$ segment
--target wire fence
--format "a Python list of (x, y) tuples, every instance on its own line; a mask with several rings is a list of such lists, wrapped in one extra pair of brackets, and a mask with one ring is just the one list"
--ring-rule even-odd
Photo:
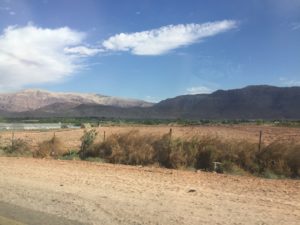
[(70, 137), (71, 135), (64, 130), (52, 130), (54, 131), (44, 130), (37, 131), (35, 130), (28, 130), (24, 131), (4, 131), (0, 132), (0, 147), (11, 146), (13, 145), (14, 141), (19, 140), (21, 140), (26, 143), (31, 150), (34, 151), (38, 149), (39, 145), (41, 142), (49, 140), (55, 136), (56, 136), (63, 141), (65, 149), (78, 149), (80, 145), (80, 138), (82, 135), (83, 131), (77, 132), (76, 131), (77, 135), (72, 134), (73, 136), (74, 137)]

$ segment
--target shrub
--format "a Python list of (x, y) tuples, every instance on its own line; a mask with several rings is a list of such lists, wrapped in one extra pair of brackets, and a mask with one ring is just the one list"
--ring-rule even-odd
[(162, 167), (171, 168), (188, 168), (192, 167), (209, 171), (214, 171), (214, 167), (213, 162), (219, 162), (222, 164), (217, 168), (218, 172), (224, 172), (236, 174), (245, 174), (249, 173), (273, 178), (276, 177), (299, 177), (300, 167), (300, 146), (293, 143), (275, 142), (262, 147), (260, 152), (257, 145), (243, 140), (224, 140), (217, 137), (206, 136), (185, 140), (178, 138), (172, 139), (170, 133), (161, 136), (147, 135), (141, 135), (138, 131), (134, 130), (126, 133), (114, 134), (108, 137), (104, 142), (93, 144), (96, 135), (95, 131), (85, 132), (82, 141), (81, 152), (84, 148), (85, 158), (88, 157), (102, 158), (105, 162), (135, 165), (146, 165), (157, 164)]
[(5, 155), (14, 156), (23, 156), (28, 155), (28, 156), (32, 154), (29, 147), (28, 143), (22, 139), (14, 139), (11, 144), (3, 147), (3, 152), (4, 150)]
[(287, 162), (288, 154), (289, 156), (290, 147), (288, 143), (284, 143), (282, 142), (276, 141), (263, 148), (261, 152), (257, 153), (257, 159), (260, 166), (260, 173), (262, 174), (266, 172), (267, 170), (270, 174), (272, 172), (278, 175), (290, 176), (291, 174), (291, 170)]
[(152, 145), (154, 138), (153, 136), (144, 136), (140, 135), (138, 131), (134, 130), (124, 134), (115, 134), (110, 136), (106, 141), (101, 144), (97, 146), (97, 150), (95, 152), (101, 157), (105, 158), (109, 162), (114, 163), (118, 163), (135, 165), (139, 164), (144, 165), (150, 164), (154, 162), (153, 157), (154, 159), (154, 150)]
[(268, 179), (276, 179), (285, 178), (285, 176), (283, 175), (276, 174), (275, 172), (269, 169), (267, 169), (261, 174), (259, 175), (261, 176)]
[(300, 177), (300, 144), (293, 146), (289, 152), (289, 153), (286, 158), (287, 160), (287, 164), (289, 167), (291, 172), (291, 176), (294, 177)]
[(256, 160), (258, 148), (256, 144), (250, 143), (246, 141), (231, 141), (230, 144), (228, 157), (226, 159), (236, 164), (236, 165), (244, 170), (248, 171), (252, 173), (258, 173), (259, 171), (259, 166), (257, 163), (257, 158)]
[(160, 164), (158, 165), (168, 168), (172, 168), (172, 165), (170, 156), (172, 149), (171, 144), (171, 139), (169, 134), (165, 134), (160, 138), (152, 143), (152, 145), (154, 149), (154, 160)]
[(42, 158), (49, 157), (57, 158), (65, 153), (64, 146), (60, 139), (55, 136), (49, 140), (44, 141), (39, 144), (38, 150), (34, 153), (34, 157)]
[(80, 158), (84, 159), (84, 158), (88, 157), (89, 151), (91, 151), (91, 148), (96, 138), (97, 134), (96, 130), (94, 129), (88, 131), (86, 130), (84, 130), (84, 134), (83, 135), (81, 138), (81, 145), (79, 153)]
[(169, 163), (171, 168), (185, 168), (189, 167), (193, 165), (194, 160), (191, 160), (191, 155), (192, 151), (191, 146), (190, 146), (188, 141), (184, 141), (180, 139), (174, 139), (176, 140), (171, 140), (170, 145), (170, 150), (171, 150), (169, 154)]
[(224, 161), (221, 166), (222, 171), (225, 173), (236, 175), (246, 175), (247, 173), (246, 171), (236, 164), (230, 161)]
[(59, 158), (59, 159), (66, 160), (74, 160), (79, 159), (79, 156), (77, 151), (75, 150), (71, 150), (67, 152), (66, 152), (60, 157)]
[(195, 167), (197, 169), (203, 169), (208, 171), (212, 171), (213, 169), (213, 162), (218, 161), (218, 157), (219, 151), (216, 146), (212, 145), (208, 145), (206, 146), (200, 147), (200, 148), (196, 156), (196, 160)]

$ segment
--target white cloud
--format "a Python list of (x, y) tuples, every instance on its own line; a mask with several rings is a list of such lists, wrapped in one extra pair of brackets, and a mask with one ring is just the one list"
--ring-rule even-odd
[[(13, 26), (9, 26), (0, 33), (0, 90), (4, 91), (18, 89), (30, 85), (61, 81), (84, 68), (83, 60), (104, 51), (110, 52), (115, 51), (128, 51), (138, 55), (157, 55), (165, 53), (173, 49), (201, 41), (203, 38), (215, 35), (238, 26), (235, 21), (225, 20), (223, 21), (200, 24), (173, 25), (162, 27), (158, 29), (129, 34), (119, 34), (114, 36), (103, 42), (104, 49), (98, 48), (94, 48), (84, 43), (85, 33), (74, 30), (67, 27), (57, 28), (56, 29), (42, 28), (29, 24), (23, 27)], [(0, 10), (10, 10), (10, 8), (0, 8)]]
[(78, 54), (82, 56), (93, 56), (103, 51), (102, 49), (91, 48), (83, 46), (75, 46), (77, 47), (66, 48), (65, 47), (64, 52), (72, 54)]
[(196, 86), (198, 87), (193, 87), (187, 88), (187, 94), (207, 94), (213, 92), (213, 90), (207, 87), (203, 86)]
[[(82, 68), (82, 62), (81, 58), (83, 53), (88, 54), (92, 54), (92, 50), (81, 46), (86, 34), (65, 27), (54, 29), (46, 29), (37, 27), (29, 24), (28, 26), (22, 27), (10, 26), (4, 30), (0, 37), (0, 90), (11, 90), (20, 88), (32, 84), (37, 84), (60, 81), (71, 75), (79, 69)], [(73, 49), (73, 54), (66, 53), (63, 49)]]
[(230, 20), (224, 20), (222, 21), (212, 22), (200, 24), (188, 24), (172, 25), (166, 26), (151, 30), (133, 33), (121, 33), (116, 35), (109, 38), (103, 42), (103, 46), (108, 50), (119, 51), (128, 51), (136, 55), (158, 55), (166, 53), (172, 50), (180, 47), (185, 46), (198, 42), (207, 37), (215, 35), (229, 30), (237, 27), (237, 22)]

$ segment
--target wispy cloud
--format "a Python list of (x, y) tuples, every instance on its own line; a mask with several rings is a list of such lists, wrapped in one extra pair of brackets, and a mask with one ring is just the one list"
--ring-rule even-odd
[(292, 30), (296, 30), (300, 29), (300, 22), (295, 22), (291, 24)]
[(83, 67), (82, 61), (82, 57), (84, 54), (89, 55), (96, 53), (91, 49), (83, 46), (83, 41), (86, 35), (84, 33), (73, 30), (67, 27), (65, 27), (54, 29), (47, 29), (34, 26), (29, 24), (28, 26), (22, 27), (11, 26), (5, 29), (0, 36), (0, 90), (13, 90), (31, 84), (36, 84), (60, 81), (76, 72)]
[(186, 94), (207, 94), (213, 92), (213, 90), (205, 86), (196, 86), (198, 87), (193, 87), (187, 88), (186, 92), (188, 93)]
[(300, 86), (300, 80), (293, 79), (289, 79), (285, 77), (280, 77), (279, 79), (282, 84), (286, 86)]
[(160, 55), (168, 52), (172, 50), (180, 47), (189, 45), (194, 43), (199, 42), (205, 38), (216, 35), (223, 32), (230, 30), (237, 27), (238, 25), (236, 21), (228, 20), (224, 20), (222, 21), (211, 22), (200, 24), (186, 24), (172, 25), (161, 27), (156, 29), (133, 33), (121, 33), (113, 36), (104, 41), (103, 45), (106, 50), (119, 51), (128, 51), (136, 55)]
[[(23, 27), (13, 26), (9, 26), (0, 33), (0, 90), (4, 91), (16, 89), (30, 85), (61, 81), (79, 71), (85, 67), (84, 58), (95, 56), (100, 53), (105, 54), (109, 54), (121, 51), (127, 51), (137, 55), (158, 55), (163, 54), (179, 47), (189, 45), (202, 40), (207, 37), (221, 33), (237, 27), (237, 22), (228, 20), (200, 24), (173, 25), (167, 26), (152, 30), (128, 34), (119, 34), (112, 37), (103, 42), (102, 48), (94, 48), (84, 42), (86, 34), (67, 27), (52, 29), (38, 27), (32, 24)], [(190, 93), (206, 93), (212, 91), (203, 87), (193, 87), (187, 90)], [(11, 9), (8, 7), (1, 9), (9, 12)]]
[(0, 11), (10, 11), (10, 7), (6, 6), (0, 6)]
[(87, 56), (93, 56), (101, 52), (103, 52), (103, 50), (102, 49), (92, 48), (84, 46), (77, 46), (75, 47), (68, 47), (64, 49), (64, 52), (71, 54), (79, 55), (84, 57)]
[(146, 96), (144, 99), (145, 101), (153, 103), (156, 103), (160, 101), (157, 97), (150, 96)]
[(0, 13), (2, 11), (6, 12), (10, 15), (12, 16), (16, 14), (17, 13), (10, 8), (12, 7), (6, 6), (0, 6)]

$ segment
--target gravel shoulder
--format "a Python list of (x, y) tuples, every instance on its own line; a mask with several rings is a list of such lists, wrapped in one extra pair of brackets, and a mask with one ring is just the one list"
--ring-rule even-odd
[[(199, 172), (172, 170), (148, 167), (139, 167), (75, 161), (46, 160), (27, 158), (14, 158), (0, 157), (0, 200), (3, 204), (7, 204), (47, 214), (54, 218), (61, 217), (71, 220), (76, 224), (82, 223), (87, 224), (193, 224), (283, 224), (294, 225), (299, 224), (300, 218), (300, 180), (270, 180), (252, 177), (247, 177)], [(4, 210), (0, 208), (0, 217)]]

